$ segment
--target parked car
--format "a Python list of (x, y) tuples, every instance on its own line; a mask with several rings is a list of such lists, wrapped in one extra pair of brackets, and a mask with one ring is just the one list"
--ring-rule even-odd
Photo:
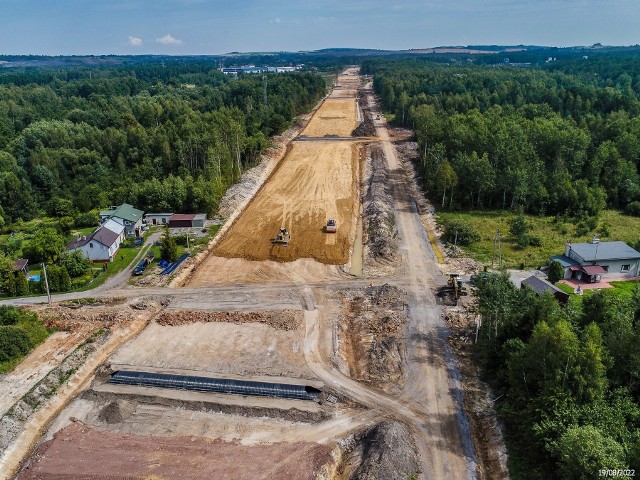
[(141, 260), (140, 260), (136, 266), (133, 271), (133, 275), (134, 275), (138, 276), (143, 274), (143, 273), (146, 269), (149, 263), (149, 259), (145, 258)]
[(140, 237), (139, 237), (135, 239), (134, 244), (135, 247), (140, 247), (144, 242), (144, 238)]
[(495, 274), (493, 274), (489, 272), (480, 272), (482, 273), (471, 275), (470, 278), (470, 283), (475, 285), (480, 280), (485, 280), (494, 275)]

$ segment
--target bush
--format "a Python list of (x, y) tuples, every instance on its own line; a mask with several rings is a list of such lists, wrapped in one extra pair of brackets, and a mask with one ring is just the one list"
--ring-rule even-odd
[(473, 226), (469, 223), (461, 219), (452, 219), (447, 222), (445, 226), (444, 236), (444, 240), (449, 242), (463, 245), (467, 245), (480, 240), (480, 236)]
[(29, 337), (26, 332), (19, 328), (14, 326), (0, 326), (0, 362), (5, 362), (10, 361), (25, 355), (29, 352), (33, 345)]
[(79, 249), (68, 254), (63, 255), (60, 260), (60, 264), (65, 267), (69, 275), (73, 278), (78, 277), (84, 274), (90, 267), (91, 263), (83, 254)]
[(624, 211), (625, 214), (632, 216), (640, 217), (640, 201), (635, 201), (628, 204)]
[(94, 212), (85, 212), (87, 213), (82, 213), (78, 215), (74, 218), (74, 224), (76, 228), (80, 228), (93, 227), (99, 225), (99, 220), (98, 215)]
[(542, 241), (540, 237), (534, 236), (530, 236), (529, 239), (529, 244), (532, 246), (537, 247), (541, 247), (542, 245)]
[(21, 318), (21, 311), (14, 307), (1, 305), (0, 308), (0, 325), (4, 326), (8, 326), (15, 325)]
[(551, 263), (547, 272), (547, 277), (549, 282), (553, 284), (557, 283), (560, 280), (564, 277), (564, 269), (560, 262), (554, 260)]

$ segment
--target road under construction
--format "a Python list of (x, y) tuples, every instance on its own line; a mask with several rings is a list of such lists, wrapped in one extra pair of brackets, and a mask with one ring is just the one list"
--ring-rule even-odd
[[(109, 336), (85, 357), (95, 367), (75, 370), (67, 377), (74, 387), (45, 400), (33, 415), (7, 417), (7, 425), (20, 425), (14, 436), (1, 439), (0, 471), (20, 472), (18, 478), (75, 475), (126, 475), (160, 478), (348, 478), (368, 472), (369, 478), (477, 478), (477, 465), (455, 360), (446, 343), (447, 330), (433, 293), (444, 281), (430, 242), (405, 173), (369, 83), (353, 67), (338, 75), (331, 91), (279, 158), (274, 158), (266, 178), (253, 197), (230, 218), (204, 254), (168, 288), (120, 286), (101, 293), (103, 314), (133, 308), (128, 333), (110, 344)], [(382, 175), (394, 242), (394, 261), (377, 270), (370, 267), (371, 245), (377, 233), (367, 216), (372, 177)], [(395, 451), (397, 465), (391, 467), (365, 453), (371, 437)], [(375, 137), (351, 136), (366, 115), (374, 127)], [(366, 266), (358, 276), (350, 270), (356, 254)], [(225, 393), (224, 388), (242, 384), (241, 396)], [(264, 392), (293, 392), (288, 395), (250, 395), (262, 387)], [(273, 241), (282, 228), (286, 228), (287, 242)], [(388, 439), (391, 431), (404, 438), (400, 444)], [(373, 165), (383, 165), (385, 171), (375, 172)], [(91, 296), (91, 292), (62, 298)]]

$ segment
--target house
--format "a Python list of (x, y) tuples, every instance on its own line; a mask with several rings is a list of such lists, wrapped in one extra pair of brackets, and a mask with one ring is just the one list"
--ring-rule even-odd
[(167, 225), (173, 213), (148, 213), (144, 215), (144, 220), (147, 224), (152, 225)]
[(67, 244), (67, 252), (79, 250), (92, 262), (109, 262), (113, 260), (121, 245), (122, 233), (117, 233), (103, 226), (102, 226), (89, 235), (79, 237)]
[(622, 241), (602, 242), (595, 238), (589, 243), (567, 243), (564, 254), (550, 257), (552, 261), (557, 261), (564, 267), (564, 279), (572, 278), (589, 283), (598, 283), (604, 276), (611, 277), (636, 276), (640, 275), (640, 253)]
[(532, 275), (522, 281), (521, 288), (529, 288), (539, 295), (542, 295), (547, 292), (551, 293), (559, 302), (566, 303), (569, 299), (569, 295), (552, 284), (545, 279)]
[(99, 215), (102, 223), (109, 219), (111, 219), (125, 227), (125, 237), (134, 236), (139, 237), (142, 233), (142, 219), (144, 212), (135, 208), (131, 205), (127, 204), (123, 204), (116, 207), (112, 207), (108, 210), (99, 212)]
[(125, 230), (125, 226), (112, 219), (108, 219), (102, 226), (103, 227), (119, 235), (120, 244), (126, 239)]
[(27, 265), (28, 267), (28, 259), (18, 259), (14, 261), (14, 267), (13, 267), (15, 272), (20, 272), (24, 273), (28, 278), (28, 274), (29, 276)]
[(207, 217), (206, 214), (175, 214), (170, 217), (169, 222), (169, 228), (203, 228)]

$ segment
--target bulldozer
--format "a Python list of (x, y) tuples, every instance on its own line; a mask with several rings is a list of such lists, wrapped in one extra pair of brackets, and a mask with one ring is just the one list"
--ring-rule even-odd
[(458, 299), (463, 296), (466, 296), (468, 293), (466, 289), (463, 285), (462, 279), (460, 273), (449, 273), (446, 286), (441, 286), (437, 295), (442, 298), (445, 304), (450, 305), (457, 305)]
[(336, 233), (337, 231), (337, 225), (335, 220), (331, 218), (329, 218), (325, 227), (325, 232), (330, 233)]
[(284, 246), (288, 246), (289, 241), (291, 240), (291, 235), (287, 229), (285, 228), (287, 227), (281, 227), (279, 231), (275, 237), (272, 241), (272, 244), (278, 244)]

